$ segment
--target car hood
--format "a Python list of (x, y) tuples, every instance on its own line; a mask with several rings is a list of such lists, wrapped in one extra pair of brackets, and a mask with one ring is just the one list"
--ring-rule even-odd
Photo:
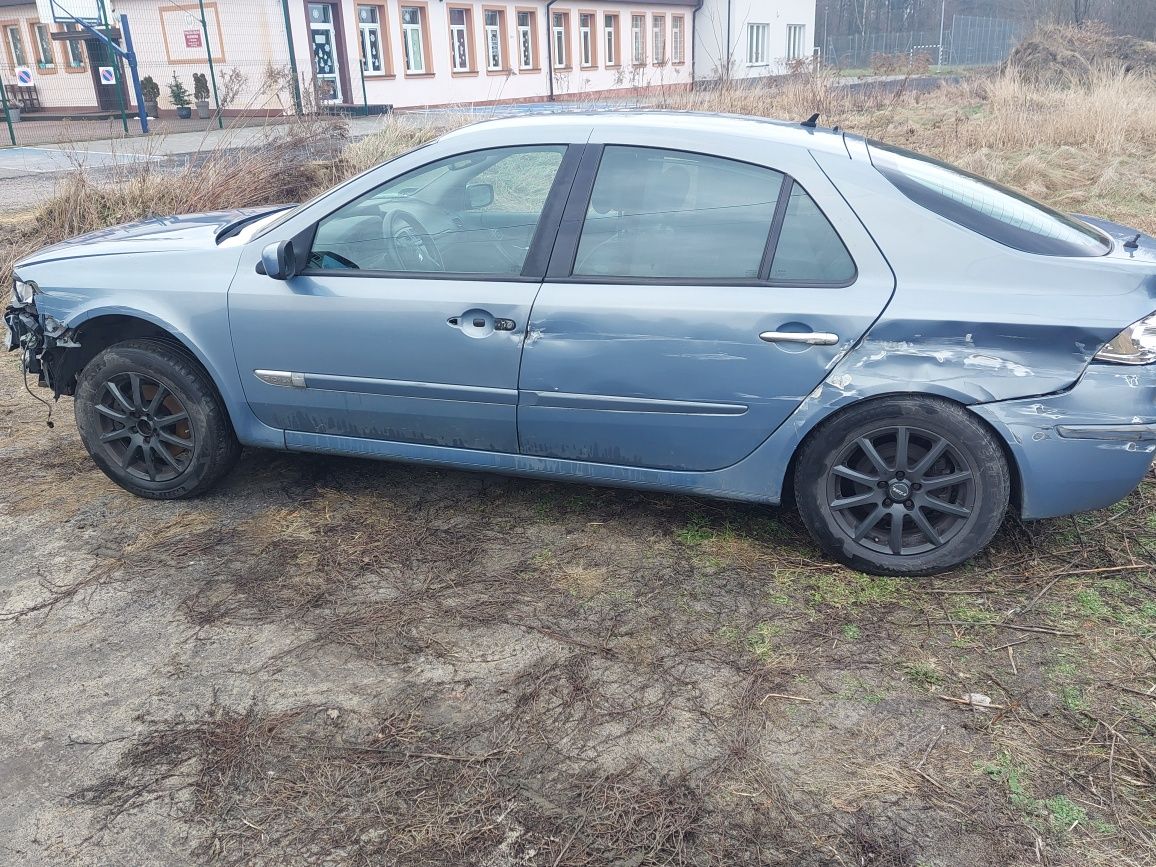
[(26, 257), (15, 265), (19, 267), (66, 259), (138, 253), (148, 253), (215, 248), (218, 233), (236, 221), (271, 212), (275, 208), (259, 207), (168, 217), (159, 217), (94, 231), (42, 249)]

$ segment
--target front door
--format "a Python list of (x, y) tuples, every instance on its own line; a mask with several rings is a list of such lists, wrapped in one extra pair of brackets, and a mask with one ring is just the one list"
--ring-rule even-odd
[[(523, 454), (659, 469), (708, 472), (738, 463), (776, 430), (825, 377), (837, 358), (863, 334), (890, 298), (894, 280), (860, 225), (804, 150), (796, 166), (826, 206), (838, 213), (863, 269), (807, 190), (786, 174), (760, 164), (658, 147), (607, 145), (602, 153), (592, 189), (572, 191), (547, 278), (535, 302), (520, 375), (519, 438)], [(747, 152), (760, 163), (774, 148), (754, 141)]]
[[(102, 111), (131, 110), (132, 106), (125, 89), (125, 70), (120, 57), (113, 52), (106, 43), (97, 38), (93, 37), (84, 40), (88, 56), (88, 64), (96, 94), (98, 107)], [(102, 82), (100, 67), (113, 68), (116, 80), (120, 84)]]
[(308, 5), (311, 49), (318, 99), (326, 103), (338, 103), (342, 101), (341, 83), (333, 4), (326, 3), (312, 3)]
[[(489, 149), (439, 160), (387, 182), (338, 208), (317, 223), (309, 248), (309, 266), (301, 275), (282, 282), (242, 267), (229, 290), (229, 306), (233, 345), (246, 395), (257, 417), (273, 427), (299, 432), (516, 453), (517, 378), (523, 340), (546, 257), (530, 253), (546, 242), (536, 239), (538, 223), (568, 148), (546, 145)], [(261, 246), (277, 239), (255, 240)]]

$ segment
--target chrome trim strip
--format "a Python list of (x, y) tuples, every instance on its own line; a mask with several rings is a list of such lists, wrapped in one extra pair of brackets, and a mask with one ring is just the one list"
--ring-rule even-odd
[(267, 384), (280, 387), (306, 388), (305, 375), (297, 372), (256, 369), (253, 374), (259, 379)]
[(384, 396), (513, 405), (517, 403), (517, 390), (513, 389), (428, 382), (406, 381), (337, 375), (308, 373), (302, 375), (305, 387), (312, 389), (384, 395)]
[(746, 405), (624, 397), (616, 396), (534, 391), (522, 391), (522, 405), (566, 409), (595, 410), (615, 412), (657, 413), (714, 415), (743, 415), (749, 410)]

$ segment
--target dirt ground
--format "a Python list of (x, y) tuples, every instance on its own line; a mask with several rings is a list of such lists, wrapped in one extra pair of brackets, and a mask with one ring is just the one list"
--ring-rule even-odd
[[(765, 508), (343, 459), (249, 452), (223, 489), (194, 503), (151, 503), (123, 493), (93, 468), (76, 436), (68, 399), (56, 406), (53, 429), (21, 383), (15, 354), (0, 361), (0, 864), (244, 864), (567, 865), (1150, 865), (1156, 862), (1156, 482), (1109, 511), (1027, 526), (1009, 523), (992, 552), (949, 576), (914, 582), (866, 577), (824, 562), (792, 515)], [(962, 703), (970, 692), (990, 697), (989, 709)]]

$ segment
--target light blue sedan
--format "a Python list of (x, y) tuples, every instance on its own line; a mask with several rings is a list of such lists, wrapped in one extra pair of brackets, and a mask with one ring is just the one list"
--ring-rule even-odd
[(957, 565), (989, 544), (1010, 505), (1027, 520), (1104, 507), (1127, 495), (1148, 471), (1156, 439), (1156, 240), (1119, 225), (1062, 215), (999, 186), (924, 157), (814, 125), (675, 113), (592, 113), (500, 120), (464, 128), (367, 172), (307, 204), (289, 208), (156, 219), (94, 233), (41, 251), (18, 263), (13, 303), (6, 313), (10, 345), (54, 395), (73, 395), (79, 431), (92, 458), (113, 481), (139, 496), (167, 499), (201, 495), (228, 473), (244, 446), (358, 456), (774, 503), (790, 497), (827, 553), (858, 569), (885, 574), (927, 575)]

